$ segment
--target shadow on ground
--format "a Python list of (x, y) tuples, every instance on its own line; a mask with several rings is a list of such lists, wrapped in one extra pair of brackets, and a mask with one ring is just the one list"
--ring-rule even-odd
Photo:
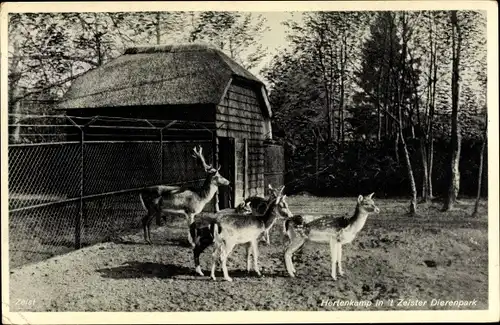
[(132, 262), (126, 262), (122, 265), (117, 267), (99, 269), (95, 271), (100, 273), (102, 277), (107, 278), (119, 279), (142, 278), (149, 278), (153, 277), (160, 278), (171, 278), (180, 275), (195, 275), (194, 270), (191, 268), (170, 264), (165, 264), (146, 262), (130, 261)]

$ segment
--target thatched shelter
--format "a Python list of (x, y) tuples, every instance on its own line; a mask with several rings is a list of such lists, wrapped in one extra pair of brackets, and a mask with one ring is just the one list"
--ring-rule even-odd
[[(189, 44), (187, 45), (175, 45), (135, 47), (127, 49), (123, 55), (98, 68), (90, 71), (75, 80), (59, 105), (59, 109), (65, 110), (69, 115), (126, 117), (197, 122), (212, 131), (214, 159), (222, 166), (221, 173), (234, 184), (231, 191), (221, 194), (219, 208), (236, 205), (246, 196), (264, 193), (264, 141), (271, 138), (271, 110), (264, 84), (257, 78), (218, 49), (206, 45)], [(196, 138), (206, 134), (192, 128), (181, 134), (184, 139)]]

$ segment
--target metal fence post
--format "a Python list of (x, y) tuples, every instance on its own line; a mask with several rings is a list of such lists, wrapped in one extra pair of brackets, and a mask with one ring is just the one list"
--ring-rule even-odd
[(79, 198), (79, 213), (76, 214), (75, 227), (75, 240), (74, 245), (75, 243), (75, 249), (81, 248), (82, 220), (84, 217), (84, 172), (84, 166), (85, 168), (84, 161), (84, 132), (81, 126), (76, 123), (72, 118), (66, 116), (67, 118), (75, 127), (79, 129), (80, 133), (80, 175)]
[[(168, 129), (168, 128), (177, 123), (177, 120), (172, 120), (174, 121), (171, 121), (166, 125), (162, 128), (160, 130), (160, 157), (161, 161), (160, 164), (161, 168), (160, 175), (160, 184), (163, 184), (164, 180), (164, 158), (163, 139), (163, 134), (164, 130)], [(153, 126), (149, 121), (148, 122), (149, 124)]]
[(84, 217), (84, 194), (85, 196), (84, 189), (84, 183), (85, 157), (84, 152), (85, 154), (84, 143), (84, 133), (83, 129), (80, 129), (81, 133), (80, 144), (81, 155), (80, 156), (81, 160), (80, 165), (80, 189), (79, 214), (77, 214), (77, 218), (75, 228), (75, 248), (77, 249), (81, 248), (82, 220)]
[(84, 133), (82, 127), (76, 123), (71, 117), (67, 116), (66, 117), (80, 132), (80, 174), (79, 205), (78, 212), (75, 217), (76, 218), (75, 223), (75, 249), (78, 249), (82, 247), (82, 221), (84, 213), (83, 212), (83, 208), (84, 186), (84, 167), (85, 169), (84, 160)]
[[(219, 140), (215, 132), (212, 137), (213, 153), (213, 163), (212, 165), (216, 168), (218, 168), (219, 161), (218, 160), (218, 155), (219, 145), (218, 147), (219, 142)], [(215, 212), (219, 212), (219, 190), (217, 190), (215, 195), (214, 202), (214, 206)]]
[[(163, 138), (163, 129), (164, 131), (163, 127), (160, 131), (160, 176), (160, 180), (159, 184), (163, 184), (164, 180), (164, 157)], [(156, 224), (157, 226), (161, 226), (161, 217), (162, 216), (158, 215), (156, 217)]]
[(164, 179), (164, 159), (163, 140), (163, 129), (164, 131), (163, 127), (160, 131), (160, 169), (161, 167), (160, 174), (160, 184), (162, 184)]

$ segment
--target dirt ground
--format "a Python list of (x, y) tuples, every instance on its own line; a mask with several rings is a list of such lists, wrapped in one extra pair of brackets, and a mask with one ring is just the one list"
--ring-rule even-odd
[[(380, 310), (437, 309), (488, 309), (488, 286), (487, 203), (482, 202), (480, 218), (470, 219), (473, 200), (464, 200), (455, 212), (446, 213), (438, 212), (443, 204), (437, 203), (427, 206), (419, 205), (419, 216), (411, 218), (405, 215), (408, 200), (380, 200), (374, 199), (382, 212), (377, 216), (371, 216), (354, 242), (343, 247), (343, 263), (346, 274), (334, 282), (330, 277), (329, 247), (316, 244), (305, 246), (295, 260), (298, 278), (287, 278), (283, 261), (284, 241), (278, 227), (273, 228), (270, 246), (260, 245), (260, 261), (263, 277), (259, 278), (253, 273), (247, 274), (244, 247), (237, 247), (227, 263), (233, 283), (223, 281), (220, 269), (217, 282), (194, 274), (192, 250), (185, 245), (186, 231), (180, 218), (152, 231), (153, 246), (144, 245), (141, 233), (129, 237), (120, 243), (104, 243), (11, 270), (10, 279), (10, 311), (206, 311), (265, 310)], [(353, 214), (356, 198), (316, 198), (304, 196), (288, 197), (291, 211), (297, 214), (331, 213), (340, 215)], [(455, 300), (470, 301), (474, 304), (464, 307), (432, 305), (439, 301)], [(211, 253), (207, 250), (201, 258), (203, 271), (208, 275)]]

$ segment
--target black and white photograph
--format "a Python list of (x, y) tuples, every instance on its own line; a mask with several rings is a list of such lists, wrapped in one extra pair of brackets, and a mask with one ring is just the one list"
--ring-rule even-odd
[[(37, 3), (2, 3), (2, 322), (13, 324), (48, 324), (67, 312), (118, 312), (124, 323), (144, 322), (140, 312), (164, 323), (185, 323), (192, 314), (202, 323), (222, 321), (202, 312), (235, 312), (234, 323), (263, 319), (291, 322), (336, 321), (354, 310), (371, 322), (389, 320), (396, 310), (412, 312), (398, 320), (499, 320), (498, 209), (498, 65), (497, 3), (489, 1), (421, 2), (373, 1), (321, 2), (309, 7), (306, 2), (142, 2)], [(87, 323), (85, 313), (79, 318), (66, 318), (65, 323)], [(273, 318), (257, 318), (265, 311), (282, 312)], [(37, 321), (38, 314), (53, 317)]]

